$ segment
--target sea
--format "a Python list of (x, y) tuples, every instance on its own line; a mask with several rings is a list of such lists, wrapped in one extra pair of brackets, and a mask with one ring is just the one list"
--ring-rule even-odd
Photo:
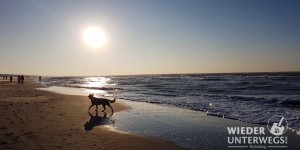
[(209, 115), (242, 121), (255, 124), (267, 124), (269, 118), (276, 114), (285, 117), (288, 121), (289, 128), (293, 130), (300, 131), (300, 72), (281, 72), (279, 73), (235, 73), (213, 74), (185, 74), (141, 75), (111, 76), (96, 76), (74, 77), (43, 77), (41, 83), (46, 86), (53, 87), (66, 87), (72, 89), (84, 90), (86, 94), (96, 94), (97, 96), (112, 97), (132, 101), (152, 103), (159, 105), (165, 105), (206, 112)]

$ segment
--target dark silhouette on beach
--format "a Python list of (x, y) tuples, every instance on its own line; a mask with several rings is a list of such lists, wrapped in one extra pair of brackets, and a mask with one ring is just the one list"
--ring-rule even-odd
[(39, 82), (41, 82), (41, 76), (39, 76)]
[(19, 85), (21, 81), (21, 76), (19, 75), (17, 76), (18, 82)]
[(101, 117), (102, 116), (98, 116), (98, 111), (95, 112), (97, 113), (93, 116), (89, 111), (88, 113), (90, 117), (90, 120), (84, 124), (84, 127), (86, 131), (90, 131), (91, 130), (96, 126), (107, 125), (114, 124), (114, 121), (109, 119), (111, 118), (110, 117), (114, 114), (112, 113), (111, 115), (107, 116), (108, 115), (104, 112), (103, 111), (103, 116)]
[(24, 75), (21, 75), (20, 79), (22, 84), (24, 83)]
[(89, 96), (88, 96), (91, 101), (91, 106), (89, 107), (89, 111), (91, 107), (95, 105), (96, 107), (96, 111), (98, 111), (98, 105), (102, 105), (103, 106), (103, 110), (102, 111), (104, 112), (106, 108), (105, 106), (107, 105), (107, 106), (111, 108), (113, 114), (114, 109), (113, 111), (113, 109), (110, 104), (110, 103), (114, 103), (116, 101), (115, 97), (114, 100), (110, 100), (105, 98), (100, 98), (96, 97), (95, 98), (93, 94), (89, 94)]
[(10, 76), (10, 82), (12, 82), (13, 78), (14, 77)]

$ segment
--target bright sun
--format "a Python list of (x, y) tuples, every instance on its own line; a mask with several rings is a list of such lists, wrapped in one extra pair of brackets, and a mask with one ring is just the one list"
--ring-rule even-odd
[(84, 30), (83, 37), (85, 42), (89, 47), (94, 48), (101, 48), (104, 44), (106, 41), (106, 37), (104, 32), (99, 27), (95, 26), (90, 26), (92, 27), (89, 27)]

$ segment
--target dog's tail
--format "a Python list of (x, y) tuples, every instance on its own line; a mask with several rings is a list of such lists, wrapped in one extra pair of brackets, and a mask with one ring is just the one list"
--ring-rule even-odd
[(110, 103), (114, 103), (116, 101), (115, 97), (114, 100), (110, 100), (109, 99)]

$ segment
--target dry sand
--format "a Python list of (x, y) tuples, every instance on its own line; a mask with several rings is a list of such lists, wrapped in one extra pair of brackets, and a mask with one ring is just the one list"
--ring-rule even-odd
[[(26, 81), (24, 85), (18, 85), (15, 80), (12, 84), (7, 80), (4, 81), (0, 78), (0, 113), (1, 117), (0, 126), (0, 140), (1, 144), (0, 149), (115, 149), (182, 149), (173, 143), (162, 141), (157, 139), (112, 131), (108, 128), (104, 126), (98, 127), (86, 132), (84, 125), (91, 120), (87, 110), (90, 104), (90, 102), (87, 97), (81, 96), (76, 96), (64, 95), (40, 90), (36, 90), (40, 85)], [(115, 112), (127, 109), (129, 108), (117, 102), (112, 104)], [(92, 108), (90, 112), (95, 116), (95, 108)], [(108, 115), (111, 113), (109, 107), (106, 111)], [(103, 116), (105, 114), (99, 112), (99, 116)]]

